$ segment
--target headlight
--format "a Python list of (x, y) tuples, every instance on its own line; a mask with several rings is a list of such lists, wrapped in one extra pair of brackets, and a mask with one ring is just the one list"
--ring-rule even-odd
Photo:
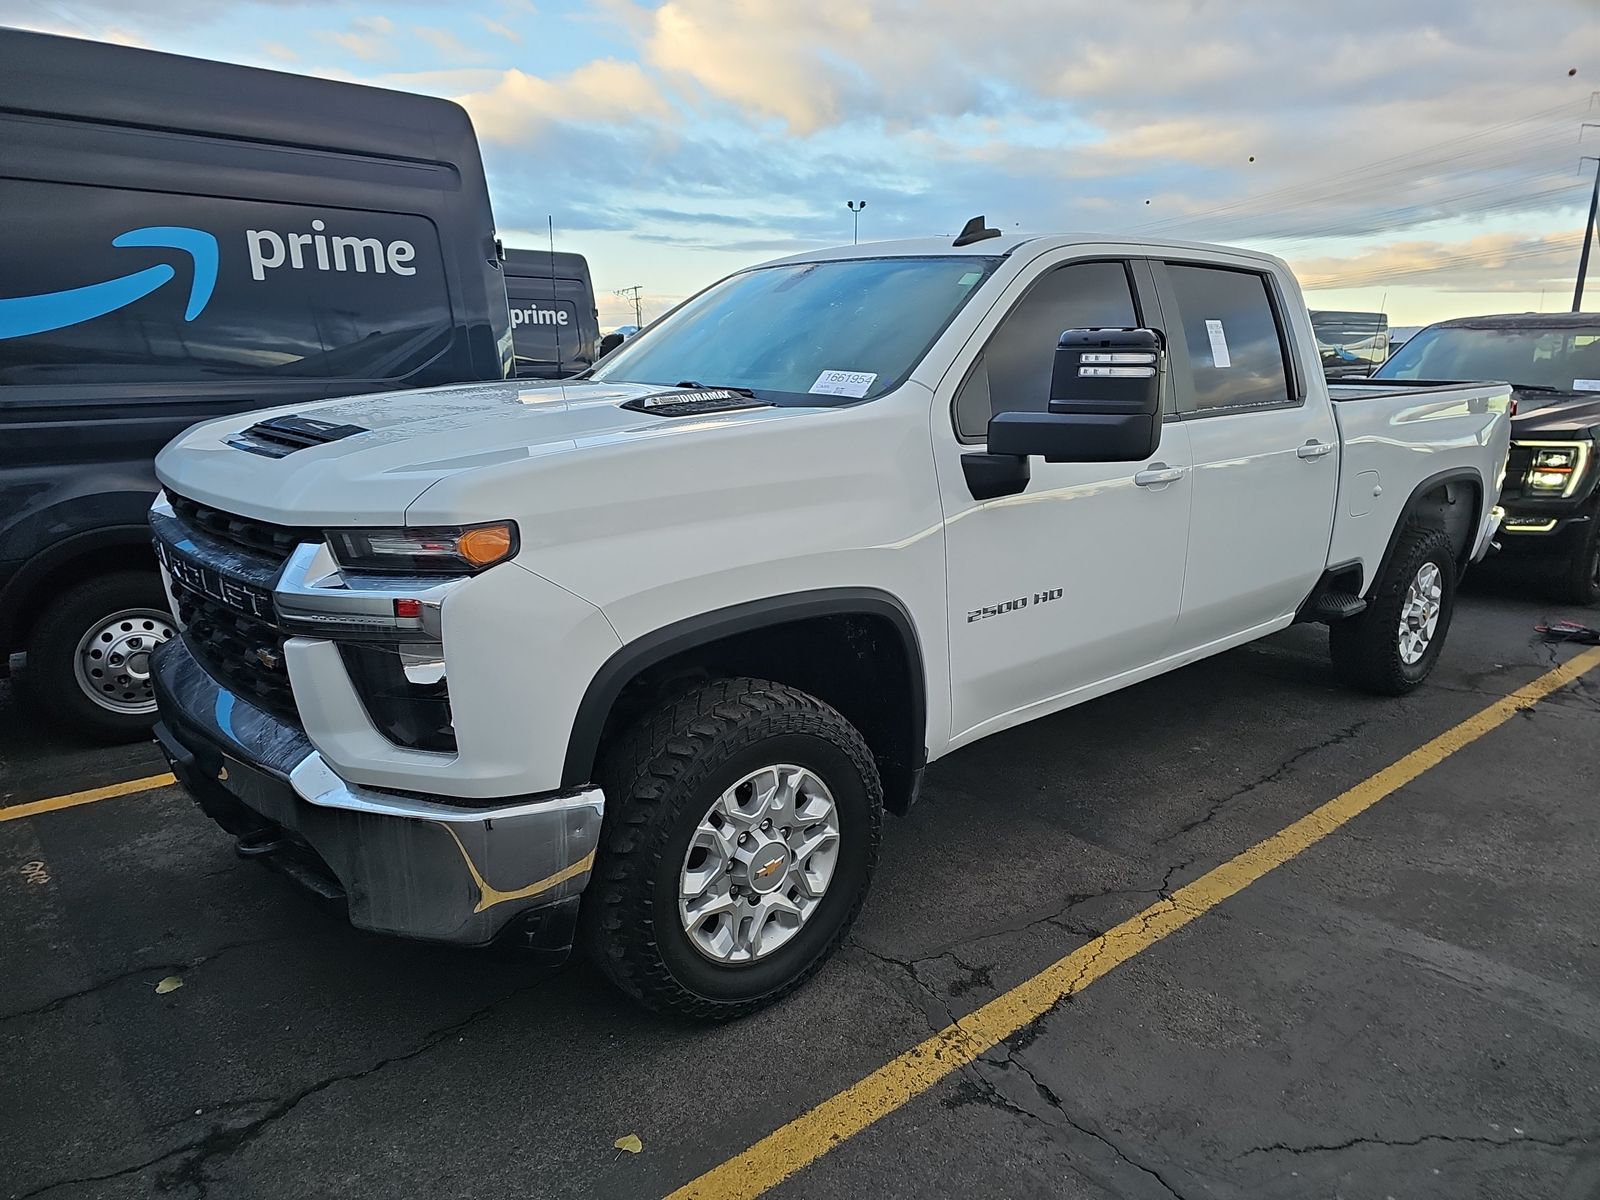
[(1572, 495), (1580, 483), (1589, 457), (1590, 447), (1588, 443), (1522, 442), (1523, 446), (1531, 450), (1530, 464), (1525, 477), (1525, 487), (1529, 493), (1563, 497)]
[(514, 556), (519, 549), (519, 535), (515, 522), (503, 521), (469, 526), (387, 529), (337, 529), (327, 531), (328, 544), (341, 567), (360, 572), (412, 574), (468, 574), (480, 571)]

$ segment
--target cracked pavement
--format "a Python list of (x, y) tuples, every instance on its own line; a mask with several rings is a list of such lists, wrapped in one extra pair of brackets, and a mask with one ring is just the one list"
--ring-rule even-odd
[[(1331, 678), (1320, 629), (1304, 627), (975, 745), (933, 766), (912, 816), (889, 821), (874, 895), (842, 952), (794, 999), (738, 1025), (710, 1029), (646, 1017), (607, 989), (585, 964), (543, 975), (514, 960), (396, 942), (353, 932), (231, 849), (174, 788), (0, 825), (0, 965), (0, 1197), (590, 1197), (613, 1200), (663, 1195), (813, 1105), (1575, 652), (1536, 640), (1535, 622), (1586, 615), (1545, 605), (1510, 586), (1469, 587), (1435, 680), (1397, 703), (1349, 694)], [(1467, 748), (1280, 870), (1128, 961), (780, 1186), (775, 1197), (1369, 1197), (1600, 1200), (1600, 803), (1600, 677), (1558, 695)], [(150, 748), (87, 749), (34, 729), (0, 683), (0, 806), (159, 771)], [(611, 1142), (637, 1132), (644, 1153), (621, 1156)]]

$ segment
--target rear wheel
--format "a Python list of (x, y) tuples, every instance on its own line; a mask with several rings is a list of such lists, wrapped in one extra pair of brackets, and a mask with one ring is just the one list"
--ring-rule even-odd
[(882, 816), (881, 786), (872, 755), (858, 731), (835, 710), (805, 693), (766, 680), (734, 679), (709, 683), (656, 710), (607, 754), (600, 774), (607, 805), (602, 845), (582, 915), (582, 936), (593, 959), (618, 987), (653, 1009), (714, 1021), (739, 1017), (771, 1003), (803, 983), (837, 947), (860, 910), (876, 863)]
[(1388, 566), (1369, 597), (1368, 608), (1359, 615), (1330, 625), (1330, 650), (1335, 669), (1349, 684), (1379, 695), (1402, 695), (1419, 685), (1431, 671), (1443, 647), (1453, 613), (1456, 573), (1453, 549), (1445, 531), (1432, 526), (1412, 525), (1402, 533)]
[(27, 641), (26, 690), (48, 717), (68, 730), (109, 742), (132, 741), (146, 736), (157, 716), (149, 662), (151, 652), (176, 634), (159, 577), (148, 571), (122, 571), (81, 582), (64, 590), (36, 622)]

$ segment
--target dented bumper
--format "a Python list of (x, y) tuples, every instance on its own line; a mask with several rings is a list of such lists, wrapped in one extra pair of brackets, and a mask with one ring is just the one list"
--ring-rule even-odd
[(343, 903), (357, 928), (427, 940), (471, 945), (510, 940), (558, 961), (570, 948), (579, 897), (588, 880), (599, 838), (604, 802), (599, 788), (465, 806), (458, 801), (349, 784), (330, 769), (298, 726), (249, 704), (216, 681), (197, 663), (180, 637), (165, 645), (152, 663), (161, 721), (156, 734), (176, 776), (207, 814), (240, 840), (240, 852), (277, 868), (311, 889)]

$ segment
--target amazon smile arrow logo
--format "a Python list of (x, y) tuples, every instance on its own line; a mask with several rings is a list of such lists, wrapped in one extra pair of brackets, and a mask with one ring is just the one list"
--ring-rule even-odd
[[(177, 273), (171, 265), (162, 264), (93, 285), (33, 296), (0, 298), (0, 341), (65, 328), (111, 313), (144, 298), (173, 279)], [(192, 278), (184, 319), (191, 322), (203, 311), (212, 296), (218, 272), (218, 242), (212, 234), (194, 228), (158, 226), (131, 230), (112, 240), (113, 247), (165, 248), (183, 251), (192, 259)]]

